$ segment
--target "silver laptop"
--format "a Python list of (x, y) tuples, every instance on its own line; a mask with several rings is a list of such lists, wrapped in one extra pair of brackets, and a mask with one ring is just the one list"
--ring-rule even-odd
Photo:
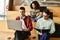
[(9, 29), (18, 30), (22, 29), (22, 21), (18, 20), (7, 20), (7, 25)]

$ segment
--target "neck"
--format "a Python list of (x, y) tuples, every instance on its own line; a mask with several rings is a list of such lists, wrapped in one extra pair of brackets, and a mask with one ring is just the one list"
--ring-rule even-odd
[(22, 14), (21, 19), (24, 19), (25, 17), (25, 15), (23, 15)]
[(26, 15), (20, 15), (24, 17)]
[(44, 18), (44, 20), (48, 20), (48, 18)]
[(48, 20), (48, 17), (47, 19), (45, 18), (43, 19)]

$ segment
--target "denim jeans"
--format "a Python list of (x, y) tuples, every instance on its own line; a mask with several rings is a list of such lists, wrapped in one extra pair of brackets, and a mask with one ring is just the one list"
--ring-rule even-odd
[(38, 40), (49, 40), (50, 36), (50, 34), (48, 33), (43, 33), (43, 35), (38, 35)]
[(34, 18), (30, 17), (33, 22), (35, 22), (42, 17), (38, 16)]

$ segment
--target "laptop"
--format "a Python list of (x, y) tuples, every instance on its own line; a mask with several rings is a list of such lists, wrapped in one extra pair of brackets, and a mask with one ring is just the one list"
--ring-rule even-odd
[(18, 20), (7, 20), (7, 23), (8, 29), (18, 30), (22, 29), (22, 21)]

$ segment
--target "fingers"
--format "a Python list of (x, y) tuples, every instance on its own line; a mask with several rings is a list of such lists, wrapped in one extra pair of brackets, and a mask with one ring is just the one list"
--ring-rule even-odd
[(40, 35), (44, 34), (42, 32), (38, 32), (39, 36)]

